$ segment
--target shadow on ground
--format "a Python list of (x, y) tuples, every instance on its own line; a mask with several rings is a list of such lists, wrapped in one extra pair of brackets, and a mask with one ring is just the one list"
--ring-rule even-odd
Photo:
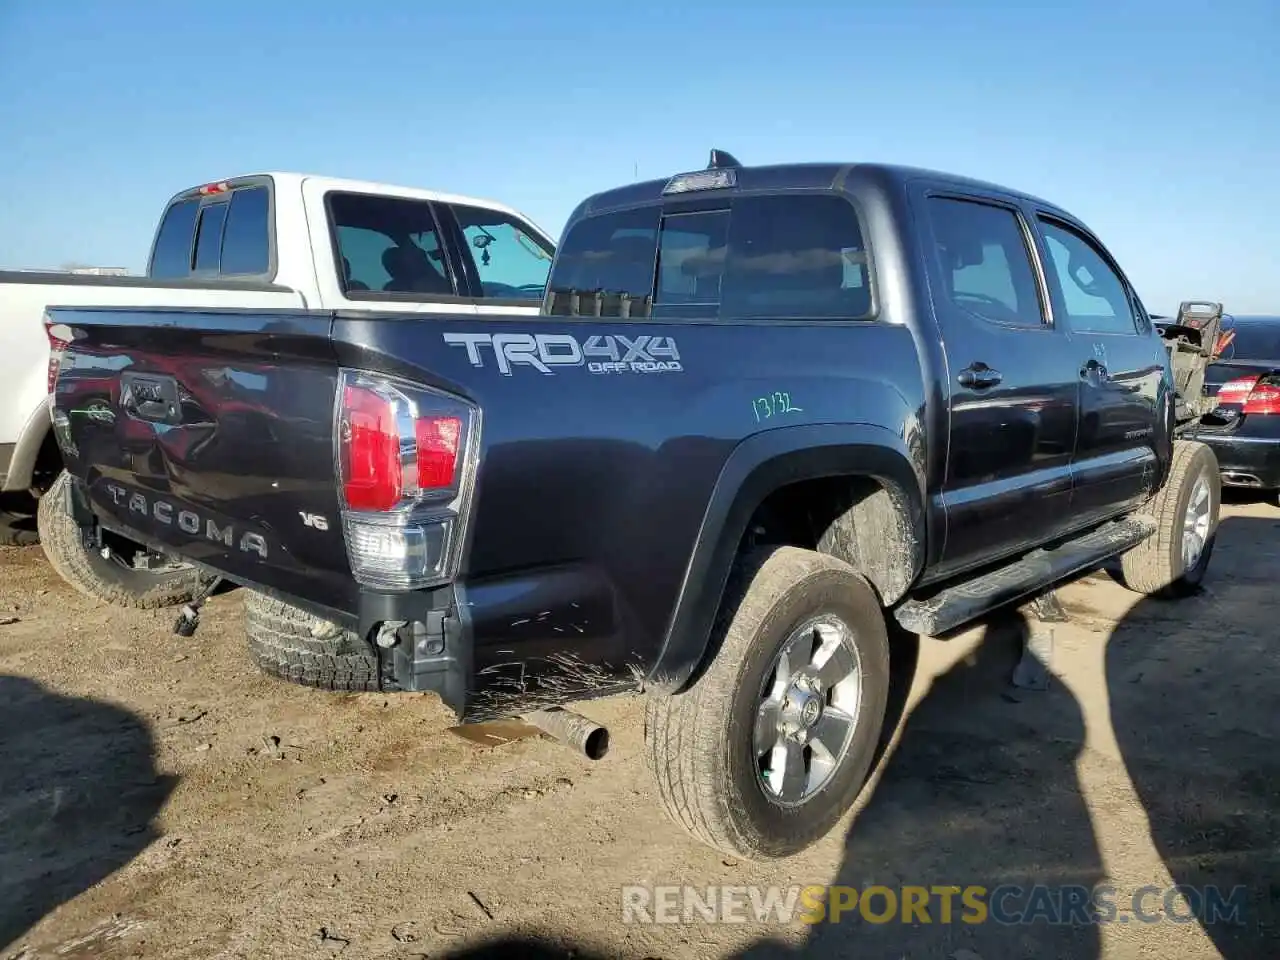
[[(1206, 591), (1181, 601), (1142, 599), (1115, 626), (1106, 642), (1106, 680), (1111, 718), (1123, 762), (1150, 823), (1150, 839), (1197, 918), (1162, 890), (1115, 888), (1087, 911), (1072, 906), (1107, 880), (1075, 767), (1086, 742), (1082, 709), (1063, 683), (1037, 693), (1011, 690), (1008, 681), (1029, 623), (1019, 612), (993, 618), (975, 655), (938, 679), (911, 716), (874, 796), (851, 830), (836, 883), (865, 890), (868, 885), (985, 886), (991, 914), (999, 908), (1006, 921), (940, 923), (931, 901), (932, 924), (868, 923), (862, 917), (817, 927), (803, 948), (806, 958), (961, 957), (989, 960), (1018, 956), (1092, 958), (1102, 955), (1098, 910), (1124, 924), (1199, 922), (1225, 960), (1280, 957), (1280, 652), (1275, 643), (1280, 606), (1275, 590), (1280, 522), (1232, 515), (1221, 523)], [(783, 954), (773, 946), (747, 951), (752, 960)], [(908, 876), (895, 867), (903, 862), (916, 865)], [(986, 864), (975, 877), (972, 864)]]
[[(1005, 887), (999, 910), (1008, 919), (1039, 916), (1034, 922), (964, 922), (965, 906), (957, 896), (952, 923), (941, 922), (936, 898), (931, 901), (931, 923), (867, 922), (855, 910), (837, 923), (819, 924), (801, 947), (764, 941), (737, 955), (743, 960), (774, 958), (958, 958), (994, 960), (1016, 957), (1092, 959), (1102, 955), (1102, 930), (1087, 899), (1106, 878), (1090, 815), (1076, 773), (1085, 742), (1084, 712), (1061, 681), (1042, 692), (1014, 691), (1008, 682), (1030, 623), (1018, 611), (992, 619), (977, 651), (939, 678), (907, 720), (880, 783), (850, 833), (835, 884), (856, 887), (983, 886), (991, 896)], [(1184, 923), (1199, 923), (1225, 960), (1272, 960), (1280, 955), (1280, 638), (1276, 571), (1280, 569), (1280, 521), (1235, 516), (1223, 518), (1206, 591), (1182, 601), (1140, 600), (1107, 638), (1106, 677), (1112, 722), (1125, 766), (1150, 823), (1150, 839), (1198, 918), (1174, 903)], [(592, 959), (598, 955), (558, 940), (514, 939), (494, 941), (450, 955), (458, 960), (507, 957)], [(1136, 925), (1133, 898), (1146, 916), (1167, 924), (1165, 892), (1117, 888), (1103, 900)], [(910, 660), (914, 638), (897, 638), (898, 660)], [(1140, 927), (1126, 940), (1142, 943)]]
[[(1073, 887), (1065, 906), (1078, 912), (1088, 904), (1088, 891), (1102, 880), (1103, 870), (1088, 810), (1078, 784), (1075, 764), (1084, 742), (1084, 717), (1072, 694), (1059, 682), (1040, 692), (1013, 690), (1008, 681), (1020, 658), (1028, 622), (1017, 612), (992, 619), (976, 651), (937, 679), (908, 719), (875, 793), (848, 835), (843, 862), (833, 883), (866, 893), (871, 887), (885, 888), (870, 900), (868, 913), (846, 900), (847, 912), (816, 927), (803, 948), (804, 956), (874, 958), (975, 956), (988, 960), (1015, 957), (1094, 957), (1099, 951), (1098, 929), (1090, 924), (1020, 925), (982, 920), (962, 889), (984, 887), (983, 902), (999, 896), (999, 913), (1005, 917), (1028, 910), (1060, 912), (1064, 903), (1033, 892), (1037, 884)], [(902, 895), (906, 886), (928, 890), (927, 908), (902, 921)], [(795, 951), (764, 943), (746, 953), (752, 958), (795, 956)], [(940, 893), (951, 888), (949, 918)]]
[(159, 776), (153, 763), (153, 740), (144, 721), (126, 710), (100, 702), (61, 696), (32, 681), (0, 674), (0, 948), (15, 942), (42, 917), (126, 864), (158, 836), (152, 822), (174, 786), (174, 778)]
[(1280, 512), (1275, 520), (1227, 516), (1222, 523), (1204, 594), (1179, 604), (1142, 601), (1115, 631), (1107, 647), (1107, 677), (1112, 723), (1130, 777), (1150, 821), (1151, 839), (1175, 882), (1201, 892), (1215, 887), (1221, 900), (1236, 891), (1240, 922), (1233, 922), (1229, 907), (1206, 919), (1205, 930), (1225, 960), (1280, 957), (1280, 625)]

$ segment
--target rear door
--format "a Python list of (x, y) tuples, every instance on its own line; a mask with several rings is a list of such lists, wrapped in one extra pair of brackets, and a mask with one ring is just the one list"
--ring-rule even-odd
[(1132, 509), (1147, 498), (1160, 480), (1159, 465), (1168, 458), (1170, 397), (1164, 383), (1167, 353), (1127, 280), (1100, 242), (1082, 226), (1059, 214), (1041, 210), (1036, 212), (1044, 267), (1057, 321), (1069, 331), (1068, 341), (1080, 386), (1079, 424), (1073, 466), (1075, 492), (1072, 504), (1073, 526), (1080, 527)]
[(1076, 429), (1077, 377), (1064, 332), (1052, 324), (1032, 249), (1032, 236), (1025, 213), (1014, 199), (995, 194), (938, 188), (919, 184), (913, 198), (922, 232), (934, 308), (946, 356), (946, 389), (950, 423), (943, 494), (948, 530), (937, 575), (953, 573), (1043, 543), (1068, 514), (1071, 496), (1071, 461)]

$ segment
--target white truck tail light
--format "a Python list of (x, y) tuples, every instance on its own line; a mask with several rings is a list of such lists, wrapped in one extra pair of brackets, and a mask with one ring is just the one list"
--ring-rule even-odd
[(385, 590), (413, 590), (444, 584), (456, 576), (460, 561), (479, 451), (480, 410), (468, 401), (434, 389), (378, 374), (345, 369), (340, 371), (335, 416), (335, 452), (346, 545), (353, 574), (362, 585)]
[(56, 388), (56, 383), (64, 353), (72, 341), (73, 333), (67, 325), (54, 323), (46, 312), (43, 319), (50, 348), (47, 370), (47, 393), (52, 397)]

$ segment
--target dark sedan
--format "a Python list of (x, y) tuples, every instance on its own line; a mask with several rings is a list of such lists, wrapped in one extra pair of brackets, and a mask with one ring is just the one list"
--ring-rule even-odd
[(1280, 489), (1280, 316), (1235, 316), (1223, 335), (1224, 346), (1219, 360), (1207, 367), (1204, 392), (1218, 401), (1218, 406), (1186, 434), (1212, 447), (1219, 461), (1224, 485), (1256, 489), (1273, 493)]

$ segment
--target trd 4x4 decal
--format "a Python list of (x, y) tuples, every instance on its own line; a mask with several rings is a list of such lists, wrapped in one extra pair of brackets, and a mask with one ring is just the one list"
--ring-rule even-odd
[(527, 365), (544, 374), (553, 374), (557, 367), (585, 367), (593, 374), (681, 372), (679, 350), (673, 337), (640, 334), (632, 337), (620, 335), (592, 335), (583, 342), (568, 334), (499, 333), (443, 333), (445, 344), (466, 348), (470, 364), (482, 368), (485, 364), (484, 350), (491, 350), (498, 370), (502, 375), (511, 376), (515, 366)]

